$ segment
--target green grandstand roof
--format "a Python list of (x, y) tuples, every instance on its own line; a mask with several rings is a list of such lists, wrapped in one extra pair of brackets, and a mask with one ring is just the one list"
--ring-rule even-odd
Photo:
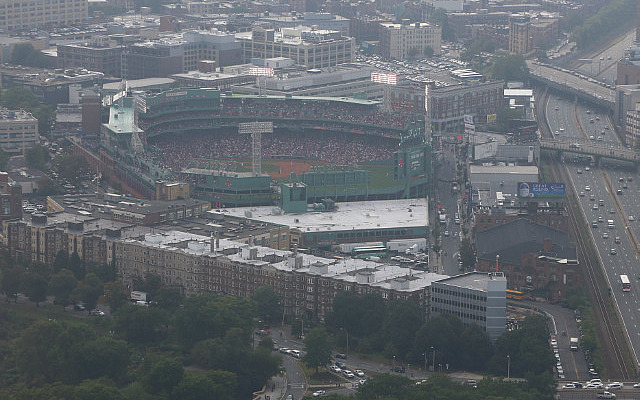
[[(120, 99), (111, 105), (109, 113), (109, 122), (105, 124), (111, 132), (120, 133), (132, 133), (134, 124), (133, 103), (133, 98), (129, 97), (125, 97)], [(142, 132), (142, 130), (136, 127), (136, 132)]]

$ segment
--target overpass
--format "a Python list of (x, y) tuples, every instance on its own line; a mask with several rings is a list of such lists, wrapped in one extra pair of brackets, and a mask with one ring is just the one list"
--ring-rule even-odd
[(540, 143), (541, 149), (556, 151), (562, 153), (572, 153), (576, 154), (594, 156), (597, 162), (602, 158), (631, 162), (637, 166), (640, 162), (640, 153), (636, 150), (613, 144), (600, 144), (587, 140), (561, 140), (541, 138)]
[(573, 95), (579, 99), (596, 105), (610, 111), (614, 112), (616, 90), (603, 83), (585, 75), (558, 67), (546, 65), (535, 61), (527, 61), (530, 73), (530, 79), (559, 91)]

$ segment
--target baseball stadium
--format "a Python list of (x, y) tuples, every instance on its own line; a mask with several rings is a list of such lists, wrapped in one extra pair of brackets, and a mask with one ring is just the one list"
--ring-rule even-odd
[(109, 179), (131, 194), (143, 198), (154, 198), (156, 180), (171, 180), (191, 183), (191, 196), (210, 201), (215, 208), (279, 204), (282, 184), (304, 185), (308, 204), (329, 199), (340, 202), (425, 197), (428, 188), (431, 152), (425, 140), (423, 116), (408, 108), (385, 112), (381, 102), (348, 98), (238, 95), (214, 89), (178, 89), (160, 93), (121, 93), (111, 101), (108, 122), (103, 124), (100, 141), (75, 141), (75, 151), (84, 155)]

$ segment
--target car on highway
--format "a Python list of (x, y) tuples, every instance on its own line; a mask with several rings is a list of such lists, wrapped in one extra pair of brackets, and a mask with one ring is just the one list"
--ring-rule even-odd
[(629, 215), (631, 216), (628, 216), (628, 220), (630, 221), (634, 221), (635, 219), (633, 215)]
[(600, 399), (615, 399), (616, 397), (617, 396), (613, 393), (607, 391), (603, 392), (597, 393), (596, 397)]
[(293, 397), (293, 395), (289, 394), (288, 396), (287, 394), (286, 400), (294, 400)]
[(620, 382), (613, 382), (611, 383), (606, 385), (605, 388), (607, 390), (618, 389), (622, 389), (624, 386), (624, 384)]
[(601, 382), (599, 383), (589, 383), (587, 384), (582, 388), (587, 389), (603, 389), (604, 387), (604, 386)]
[(640, 383), (635, 383), (633, 386), (633, 388), (640, 388)]
[(604, 239), (608, 239), (609, 237), (608, 233), (607, 232), (603, 232), (602, 237)]
[(345, 359), (348, 357), (343, 353), (337, 353), (335, 356), (335, 358), (341, 359)]
[(589, 185), (586, 185), (585, 187), (585, 191), (590, 191), (591, 189)]
[(611, 248), (613, 249), (610, 249), (610, 255), (616, 255), (617, 253), (615, 248)]
[(579, 196), (582, 197), (586, 196), (585, 195), (585, 194), (582, 190), (580, 193), (579, 191)]
[(312, 396), (315, 397), (320, 397), (325, 395), (326, 393), (327, 392), (323, 390), (319, 390), (315, 392), (313, 392)]
[(593, 208), (592, 206), (592, 210), (597, 210), (599, 209), (597, 204), (594, 203)]
[(444, 231), (444, 236), (446, 237), (450, 236), (450, 232), (447, 230)]
[(568, 383), (564, 385), (563, 384), (562, 389), (575, 389), (577, 388), (575, 384), (573, 383)]
[(598, 228), (598, 224), (597, 221), (593, 221), (591, 224), (591, 227), (594, 228)]
[(590, 171), (590, 167), (586, 166), (588, 167), (585, 167), (585, 171)]
[(611, 208), (609, 212), (611, 214), (615, 214), (616, 213), (615, 209)]
[(603, 206), (605, 205), (604, 200), (600, 199), (598, 202), (599, 206)]

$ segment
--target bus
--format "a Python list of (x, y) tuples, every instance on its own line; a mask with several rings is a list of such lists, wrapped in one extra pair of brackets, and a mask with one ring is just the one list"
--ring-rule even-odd
[(364, 259), (374, 256), (383, 257), (387, 256), (387, 250), (386, 246), (382, 245), (374, 245), (372, 246), (358, 246), (354, 247), (352, 253), (353, 257), (357, 258)]
[(508, 299), (517, 300), (523, 300), (524, 298), (524, 292), (520, 291), (507, 289), (506, 292), (506, 296)]
[(631, 286), (630, 281), (627, 275), (620, 275), (620, 279), (622, 287), (622, 291), (627, 292), (631, 290)]

